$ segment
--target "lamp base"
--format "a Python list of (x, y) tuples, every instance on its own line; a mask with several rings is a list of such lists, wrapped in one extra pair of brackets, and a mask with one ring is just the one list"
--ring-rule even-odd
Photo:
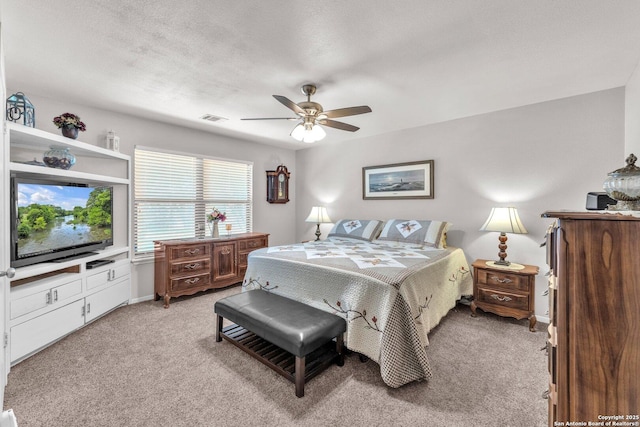
[(320, 229), (320, 225), (321, 224), (317, 223), (317, 228), (315, 233), (316, 237), (316, 240), (314, 241), (319, 241), (320, 239), (321, 232)]
[(509, 270), (521, 270), (525, 268), (525, 266), (523, 265), (511, 262), (508, 265), (502, 264), (498, 261), (486, 261), (486, 265), (493, 268)]

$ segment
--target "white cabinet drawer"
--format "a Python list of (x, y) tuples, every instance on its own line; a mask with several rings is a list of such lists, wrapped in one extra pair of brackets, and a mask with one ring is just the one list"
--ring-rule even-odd
[(84, 318), (82, 315), (82, 310), (84, 303), (84, 298), (72, 303), (12, 327), (11, 330), (11, 361), (12, 363), (49, 344), (54, 341), (79, 328), (84, 325)]
[(107, 284), (107, 283), (112, 282), (129, 275), (131, 270), (129, 262), (124, 263), (117, 263), (113, 264), (109, 267), (102, 269), (94, 274), (87, 276), (87, 290), (94, 289)]
[(10, 318), (14, 319), (37, 310), (47, 307), (50, 303), (51, 294), (50, 289), (48, 289), (14, 300), (12, 300), (10, 304)]
[(79, 279), (74, 281), (62, 284), (51, 288), (30, 293), (26, 292), (21, 295), (17, 293), (12, 296), (10, 306), (10, 317), (12, 320), (24, 315), (46, 307), (52, 307), (67, 300), (72, 297), (81, 294), (82, 290), (82, 281)]

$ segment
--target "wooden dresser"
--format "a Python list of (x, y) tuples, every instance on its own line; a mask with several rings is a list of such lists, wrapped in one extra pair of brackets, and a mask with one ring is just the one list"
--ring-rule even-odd
[[(550, 323), (549, 330), (549, 426), (566, 425), (561, 423), (573, 422), (577, 425), (607, 425), (606, 420), (633, 423), (613, 425), (638, 425), (640, 410), (640, 218), (615, 213), (567, 212), (545, 212), (542, 217), (557, 218), (547, 238), (547, 261), (550, 267), (549, 286)], [(622, 418), (601, 418), (615, 415)]]
[(164, 298), (164, 307), (168, 309), (171, 297), (187, 295), (213, 288), (225, 287), (242, 281), (246, 271), (248, 254), (255, 249), (263, 248), (268, 246), (268, 234), (260, 233), (245, 233), (232, 235), (228, 237), (197, 239), (155, 241), (155, 275), (154, 279), (155, 295), (155, 301)]

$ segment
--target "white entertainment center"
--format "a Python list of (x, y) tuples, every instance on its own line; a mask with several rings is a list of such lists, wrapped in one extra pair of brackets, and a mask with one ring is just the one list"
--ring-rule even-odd
[[(7, 122), (8, 140), (8, 162), (5, 166), (11, 176), (26, 178), (43, 178), (63, 183), (70, 182), (92, 185), (110, 185), (113, 189), (113, 245), (85, 256), (53, 262), (47, 262), (16, 268), (14, 276), (10, 278), (10, 290), (7, 310), (8, 340), (10, 364), (15, 364), (117, 307), (129, 303), (131, 270), (129, 240), (130, 156), (114, 151), (15, 123)], [(67, 147), (77, 160), (76, 164), (68, 170), (30, 164), (30, 160), (41, 160), (43, 154), (52, 146)]]

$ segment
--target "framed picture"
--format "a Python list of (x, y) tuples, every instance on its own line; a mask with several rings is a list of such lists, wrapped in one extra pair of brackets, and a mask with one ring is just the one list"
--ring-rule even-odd
[(434, 160), (412, 162), (377, 166), (363, 167), (362, 173), (363, 191), (363, 199), (367, 200), (382, 199), (434, 199)]

